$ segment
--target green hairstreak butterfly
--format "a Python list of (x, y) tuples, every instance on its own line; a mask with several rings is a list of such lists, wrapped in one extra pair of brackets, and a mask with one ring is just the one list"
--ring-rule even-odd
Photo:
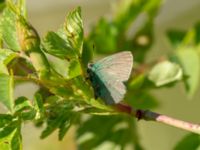
[(133, 58), (132, 53), (128, 51), (123, 51), (125, 52), (120, 52), (104, 58), (100, 60), (95, 63), (90, 63), (89, 62), (87, 71), (93, 88), (94, 89), (95, 97), (99, 97), (104, 100), (106, 104), (113, 104), (118, 103), (123, 100), (124, 96), (126, 92), (126, 88), (124, 84), (124, 82), (128, 80), (131, 73), (132, 68), (133, 64)]

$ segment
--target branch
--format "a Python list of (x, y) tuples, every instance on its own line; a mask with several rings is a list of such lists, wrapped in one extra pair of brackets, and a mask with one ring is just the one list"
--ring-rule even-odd
[(117, 104), (116, 107), (117, 110), (119, 111), (135, 117), (139, 120), (154, 121), (162, 123), (175, 127), (188, 131), (198, 134), (200, 134), (200, 124), (196, 124), (180, 120), (164, 115), (154, 112), (153, 112), (149, 110), (141, 110), (139, 109), (137, 110), (128, 105), (122, 104)]

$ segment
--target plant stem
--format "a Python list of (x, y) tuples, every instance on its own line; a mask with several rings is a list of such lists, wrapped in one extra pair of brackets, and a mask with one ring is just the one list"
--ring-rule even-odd
[(162, 123), (175, 127), (188, 131), (198, 134), (200, 134), (200, 124), (197, 124), (184, 121), (177, 119), (164, 115), (154, 112), (153, 112), (149, 110), (141, 110), (139, 109), (137, 110), (128, 105), (122, 104), (117, 104), (116, 107), (117, 110), (119, 111), (135, 117), (139, 120), (154, 121)]

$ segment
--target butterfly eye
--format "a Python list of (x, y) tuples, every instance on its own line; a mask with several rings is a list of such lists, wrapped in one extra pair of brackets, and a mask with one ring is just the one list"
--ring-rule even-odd
[(91, 64), (90, 62), (88, 65), (88, 69), (89, 67), (91, 69), (93, 66), (92, 62)]

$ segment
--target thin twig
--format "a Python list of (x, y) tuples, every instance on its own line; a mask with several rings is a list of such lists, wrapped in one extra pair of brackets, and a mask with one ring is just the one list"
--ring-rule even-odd
[(20, 76), (14, 75), (14, 79), (20, 81), (26, 81), (35, 82), (37, 84), (41, 84), (41, 81), (36, 78), (31, 76), (32, 75), (24, 76)]
[(135, 117), (139, 120), (154, 121), (162, 123), (175, 127), (188, 131), (198, 134), (200, 134), (200, 124), (197, 124), (184, 121), (177, 119), (164, 115), (154, 112), (153, 112), (149, 110), (137, 110), (133, 108), (130, 106), (122, 104), (117, 104), (116, 107), (117, 110), (121, 112), (123, 112), (130, 115)]

